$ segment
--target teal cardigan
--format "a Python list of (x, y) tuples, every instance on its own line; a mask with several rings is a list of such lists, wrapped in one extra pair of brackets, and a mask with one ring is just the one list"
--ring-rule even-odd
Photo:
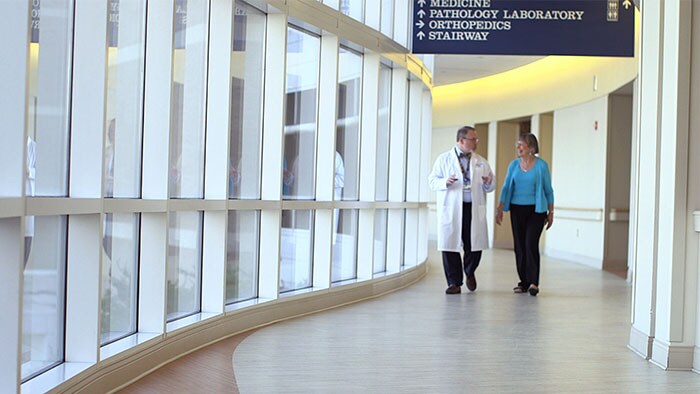
[[(531, 171), (534, 170), (536, 178), (535, 182), (536, 186), (535, 199), (536, 199), (535, 210), (536, 213), (547, 213), (549, 205), (554, 205), (554, 198), (549, 168), (546, 162), (540, 158), (536, 158), (536, 160)], [(506, 177), (500, 196), (500, 202), (504, 203), (503, 211), (509, 211), (514, 187), (515, 187), (514, 178), (515, 171), (519, 171), (519, 163), (520, 159), (515, 159), (509, 165)]]

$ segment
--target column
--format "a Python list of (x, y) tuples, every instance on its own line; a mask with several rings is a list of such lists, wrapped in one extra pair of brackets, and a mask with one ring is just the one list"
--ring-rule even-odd
[(691, 2), (644, 2), (642, 9), (642, 21), (640, 64), (640, 97), (637, 103), (639, 107), (635, 142), (636, 172), (635, 187), (631, 193), (637, 204), (633, 204), (636, 221), (630, 233), (635, 240), (634, 280), (630, 348), (664, 369), (691, 369), (693, 364), (697, 294), (697, 258), (688, 258), (689, 225), (688, 186), (690, 83)]

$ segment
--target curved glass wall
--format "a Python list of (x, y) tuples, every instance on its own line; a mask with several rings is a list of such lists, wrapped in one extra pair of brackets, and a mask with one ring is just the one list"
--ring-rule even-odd
[(142, 136), (145, 51), (145, 32), (146, 0), (132, 0), (132, 1), (110, 2), (107, 36), (108, 44), (108, 56), (105, 131), (104, 162), (103, 170), (104, 196), (122, 198), (140, 198), (141, 174), (141, 148)]
[(32, 2), (30, 31), (31, 41), (29, 45), (29, 90), (27, 100), (27, 149), (35, 155), (28, 177), (35, 185), (28, 191), (28, 195), (45, 196), (68, 196), (68, 173), (70, 106), (70, 99), (73, 41), (72, 37), (74, 9), (72, 0)]
[(22, 318), (22, 336), (21, 375), (23, 379), (28, 379), (62, 362), (64, 358), (65, 290), (67, 235), (67, 216), (43, 216), (35, 218), (37, 228), (34, 236), (24, 243), (27, 249), (23, 274), (24, 279)]
[(227, 253), (226, 258), (226, 300), (227, 304), (254, 299), (258, 297), (258, 292), (259, 232), (259, 211), (240, 211), (228, 211)]
[(229, 198), (244, 199), (256, 199), (260, 197), (260, 171), (263, 101), (266, 17), (264, 13), (244, 3), (236, 2), (234, 20), (231, 86), (230, 123), (228, 192)]
[(100, 343), (104, 345), (136, 332), (139, 247), (140, 222), (138, 214), (106, 213), (104, 217), (104, 234), (102, 244), (102, 257), (100, 319)]
[(170, 130), (170, 151), (169, 194), (171, 198), (203, 198), (203, 185), (206, 88), (208, 2), (204, 0), (188, 0), (183, 2), (177, 2), (175, 9), (173, 44), (173, 66), (172, 99)]
[(336, 146), (334, 190), (334, 200), (357, 200), (359, 193), (359, 158), (361, 101), (362, 71), (362, 65), (363, 59), (361, 55), (341, 45), (339, 49), (338, 63), (338, 106), (337, 113)]
[[(0, 94), (26, 104), (26, 128), (7, 132), (27, 142), (10, 157), (22, 171), (27, 196), (0, 198), (0, 237), (2, 261), (18, 261), (12, 274), (0, 277), (1, 288), (16, 288), (20, 294), (5, 303), (15, 306), (21, 321), (0, 321), (2, 331), (21, 330), (7, 349), (18, 349), (16, 355), (0, 356), (18, 376), (7, 381), (0, 372), (0, 386), (31, 392), (55, 387), (74, 374), (93, 373), (114, 362), (116, 353), (131, 358), (140, 350), (167, 342), (172, 334), (195, 329), (210, 317), (235, 318), (237, 311), (254, 304), (325, 295), (329, 289), (398, 274), (426, 258), (406, 249), (405, 234), (423, 230), (412, 229), (414, 212), (427, 210), (426, 202), (404, 203), (406, 156), (422, 161), (430, 160), (407, 146), (406, 130), (425, 126), (407, 124), (406, 111), (430, 111), (413, 102), (393, 112), (392, 103), (408, 103), (407, 77), (415, 80), (395, 53), (386, 58), (341, 35), (329, 33), (337, 24), (312, 23), (277, 13), (267, 15), (265, 1), (212, 2), (208, 0), (75, 2), (70, 0), (32, 1), (27, 6), (27, 56), (7, 60), (27, 68), (27, 94), (4, 91)], [(319, 2), (312, 7), (334, 7), (338, 19), (349, 16), (360, 21), (375, 9), (383, 15), (371, 20), (386, 35), (392, 13), (398, 15), (393, 2), (340, 1)], [(396, 48), (388, 39), (382, 44), (386, 49)]]
[(317, 99), (319, 79), (320, 38), (310, 33), (291, 26), (287, 29), (286, 85), (283, 170), (283, 199), (313, 199), (315, 190), (315, 166), (317, 111)]

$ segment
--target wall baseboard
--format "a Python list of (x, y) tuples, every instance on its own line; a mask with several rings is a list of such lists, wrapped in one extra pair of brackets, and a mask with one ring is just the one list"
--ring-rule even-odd
[(653, 337), (651, 337), (637, 329), (633, 326), (630, 326), (630, 331), (628, 348), (640, 356), (645, 359), (650, 359), (652, 353), (652, 349)]
[(700, 374), (700, 346), (695, 346), (694, 349), (693, 366), (692, 371)]
[(654, 364), (666, 370), (679, 371), (689, 371), (693, 369), (693, 362), (695, 347), (693, 346), (682, 346), (670, 344), (654, 338), (653, 343), (652, 353), (650, 361)]
[(544, 255), (555, 258), (569, 261), (577, 263), (598, 269), (603, 269), (603, 260), (586, 256), (584, 256), (568, 252), (550, 248), (545, 248)]

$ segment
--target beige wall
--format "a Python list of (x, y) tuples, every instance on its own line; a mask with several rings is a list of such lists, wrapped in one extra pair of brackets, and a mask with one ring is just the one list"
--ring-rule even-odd
[[(496, 174), (497, 184), (495, 192), (497, 204), (506, 175), (509, 163), (517, 157), (515, 146), (519, 132), (519, 123), (504, 121), (498, 123), (496, 156)], [(513, 249), (513, 243), (512, 233), (509, 214), (504, 214), (503, 224), (494, 226), (494, 239), (493, 246), (497, 248), (504, 248)]]
[(626, 275), (627, 268), (629, 199), (630, 185), (631, 152), (632, 114), (633, 103), (631, 95), (610, 95), (609, 100), (609, 111), (607, 166), (606, 192), (605, 239), (603, 269)]

